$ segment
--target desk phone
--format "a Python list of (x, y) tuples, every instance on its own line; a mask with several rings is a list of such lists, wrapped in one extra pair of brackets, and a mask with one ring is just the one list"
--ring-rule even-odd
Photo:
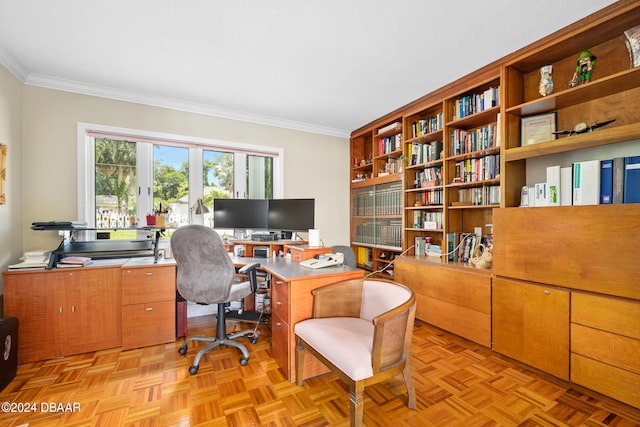
[(300, 262), (300, 266), (314, 269), (333, 266), (342, 265), (344, 261), (344, 255), (341, 253), (336, 253), (334, 254), (320, 254), (313, 258)]

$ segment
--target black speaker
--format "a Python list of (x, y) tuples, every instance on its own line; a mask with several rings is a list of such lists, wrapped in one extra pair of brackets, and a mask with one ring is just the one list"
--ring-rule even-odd
[(15, 376), (17, 372), (18, 331), (18, 319), (14, 317), (8, 317), (0, 319), (0, 390), (4, 389), (12, 380)]

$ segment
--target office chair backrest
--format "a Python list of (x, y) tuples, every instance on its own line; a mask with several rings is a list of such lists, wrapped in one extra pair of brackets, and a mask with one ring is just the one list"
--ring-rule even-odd
[(225, 302), (229, 296), (231, 288), (235, 278), (235, 267), (223, 244), (222, 239), (213, 229), (200, 225), (189, 225), (176, 229), (171, 237), (171, 249), (177, 265), (177, 286), (180, 293), (186, 300), (199, 303), (212, 304)]
[(342, 253), (344, 256), (344, 265), (356, 268), (356, 259), (355, 254), (353, 250), (350, 246), (337, 245), (332, 247), (332, 253)]

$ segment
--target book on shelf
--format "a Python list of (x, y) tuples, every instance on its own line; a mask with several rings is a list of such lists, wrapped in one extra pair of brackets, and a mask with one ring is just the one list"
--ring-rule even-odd
[(400, 130), (402, 126), (401, 122), (395, 122), (378, 129), (377, 135), (378, 134), (382, 134), (392, 130)]
[(457, 237), (457, 232), (450, 232), (452, 233), (447, 233), (446, 238), (447, 259), (450, 261), (457, 261), (457, 254), (456, 249), (458, 244)]
[(561, 195), (562, 191), (561, 186), (561, 169), (559, 165), (547, 167), (546, 173), (547, 181), (547, 206), (560, 206), (561, 202)]
[(624, 193), (623, 197), (624, 203), (640, 203), (640, 156), (631, 156), (624, 159)]
[(590, 205), (599, 204), (600, 180), (600, 160), (588, 160), (590, 161), (575, 162), (573, 165), (573, 205)]
[(622, 157), (611, 159), (606, 159), (601, 161), (600, 194), (600, 204), (616, 204), (623, 203), (624, 179), (624, 158)]

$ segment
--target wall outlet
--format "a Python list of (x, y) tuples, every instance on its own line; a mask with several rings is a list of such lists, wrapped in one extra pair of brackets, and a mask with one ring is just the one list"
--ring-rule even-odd
[(479, 237), (483, 236), (482, 235), (482, 227), (474, 227), (474, 233)]

